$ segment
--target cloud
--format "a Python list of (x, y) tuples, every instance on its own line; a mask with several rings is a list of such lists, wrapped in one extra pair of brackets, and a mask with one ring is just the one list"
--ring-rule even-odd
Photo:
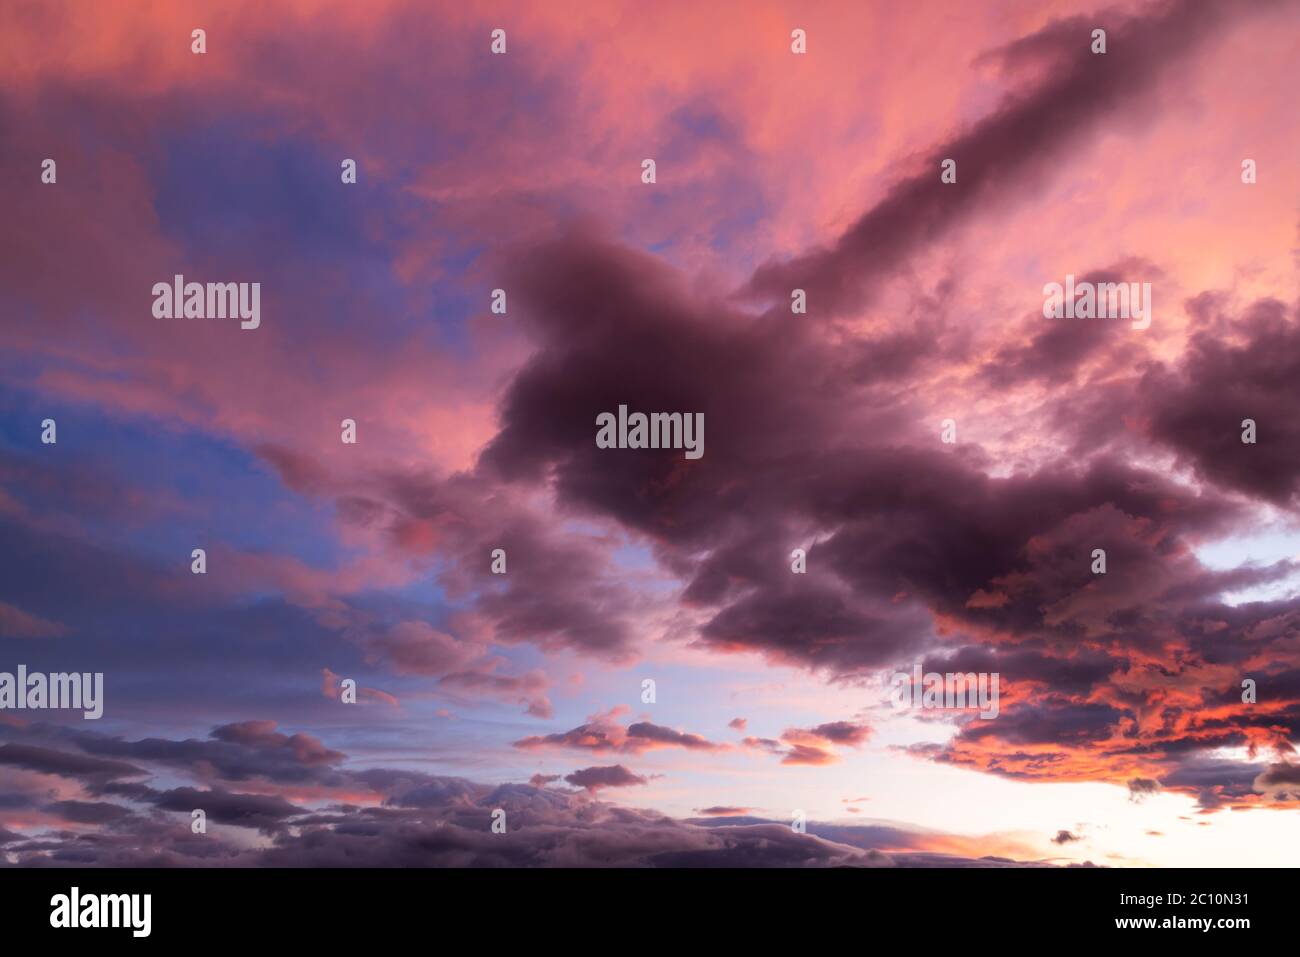
[(6, 765), (46, 774), (51, 774), (90, 781), (144, 775), (146, 771), (131, 764), (43, 747), (9, 743), (0, 744), (0, 765)]
[(119, 805), (106, 802), (89, 802), (73, 800), (53, 802), (42, 809), (66, 821), (77, 824), (109, 824), (131, 816), (131, 811)]
[(670, 748), (708, 752), (728, 749), (728, 745), (712, 742), (697, 734), (676, 730), (645, 721), (634, 722), (624, 727), (615, 720), (627, 708), (620, 706), (609, 711), (591, 716), (587, 722), (565, 732), (529, 736), (514, 742), (514, 747), (527, 750), (548, 749), (563, 749), (604, 753), (639, 754), (649, 751)]
[(158, 793), (151, 800), (161, 809), (190, 815), (194, 809), (202, 809), (210, 820), (219, 823), (258, 829), (269, 832), (278, 828), (285, 821), (302, 813), (302, 808), (278, 796), (235, 793), (220, 789), (199, 790), (191, 787), (181, 787)]
[(822, 766), (835, 763), (840, 759), (833, 749), (837, 746), (859, 747), (868, 740), (872, 732), (868, 725), (847, 721), (838, 721), (822, 724), (810, 729), (790, 728), (783, 732), (779, 741), (770, 739), (751, 737), (743, 738), (742, 745), (748, 748), (782, 756), (782, 765)]
[(1148, 797), (1159, 792), (1160, 788), (1159, 782), (1148, 779), (1136, 778), (1128, 782), (1130, 799), (1136, 803), (1140, 803)]
[(1283, 762), (1270, 765), (1253, 783), (1255, 790), (1268, 794), (1275, 800), (1292, 801), (1300, 800), (1300, 764)]
[(696, 813), (704, 816), (713, 817), (730, 817), (746, 815), (750, 814), (752, 809), (744, 807), (726, 806), (713, 806), (709, 807), (696, 809)]
[[(85, 767), (90, 775), (102, 774), (113, 778), (142, 773), (134, 764), (150, 764), (186, 771), (206, 780), (233, 782), (261, 781), (284, 784), (341, 785), (347, 778), (336, 769), (346, 755), (326, 747), (316, 738), (303, 732), (287, 735), (277, 732), (273, 721), (251, 721), (215, 726), (208, 739), (182, 739), (148, 738), (132, 741), (95, 732), (72, 730), (61, 732), (59, 740), (71, 743), (86, 756), (59, 754), (58, 760), (74, 769)], [(0, 745), (0, 758), (6, 751), (19, 745)], [(122, 763), (120, 759), (132, 761), (130, 765)]]
[[(1152, 108), (1143, 95), (1170, 64), (1186, 56), (1198, 42), (1214, 34), (1230, 8), (1239, 15), (1248, 12), (1248, 6), (1184, 1), (1165, 4), (1147, 15), (1108, 23), (1108, 49), (1104, 56), (1093, 55), (1087, 40), (1094, 23), (1085, 17), (1054, 21), (1035, 35), (1018, 39), (1003, 52), (1007, 66), (1049, 56), (1051, 65), (1030, 85), (1009, 95), (998, 108), (966, 130), (930, 150), (918, 164), (922, 171), (902, 180), (830, 245), (785, 262), (769, 262), (756, 271), (745, 289), (751, 295), (788, 300), (791, 289), (805, 288), (817, 314), (837, 315), (861, 306), (873, 286), (953, 227), (988, 205), (1022, 197), (1044, 177), (1052, 161), (1103, 122), (1114, 122), (1117, 113), (1142, 115)], [(959, 168), (957, 184), (939, 184), (940, 161), (955, 157)]]
[(622, 765), (594, 766), (578, 770), (565, 776), (564, 780), (573, 785), (594, 792), (600, 789), (612, 787), (623, 787), (647, 784), (647, 778), (632, 773)]
[[(1143, 406), (1152, 437), (1172, 448), (1183, 461), (1209, 482), (1287, 507), (1300, 489), (1300, 426), (1291, 413), (1300, 399), (1300, 325), (1281, 302), (1264, 300), (1256, 303), (1238, 320), (1222, 319), (1196, 331), (1178, 365), (1157, 364), (1143, 375), (1136, 398)], [(1243, 421), (1248, 418), (1256, 423), (1256, 444), (1243, 444)]]
[(715, 751), (725, 749), (725, 745), (716, 744), (696, 734), (677, 731), (673, 729), (642, 721), (627, 726), (627, 744), (634, 752), (659, 747), (678, 747), (696, 751)]

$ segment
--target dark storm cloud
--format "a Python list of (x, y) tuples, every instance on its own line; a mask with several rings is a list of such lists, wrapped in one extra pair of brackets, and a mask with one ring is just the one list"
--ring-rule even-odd
[[(663, 265), (577, 232), (518, 253), (511, 282), (540, 349), (511, 383), (502, 406), (502, 428), (485, 453), (482, 468), (509, 483), (553, 475), (561, 501), (650, 535), (664, 564), (686, 580), (685, 602), (708, 609), (698, 641), (719, 650), (752, 649), (839, 675), (877, 667), (925, 647), (935, 609), (978, 628), (1011, 629), (1015, 634), (1054, 629), (1067, 639), (1081, 635), (1080, 616), (1046, 614), (1091, 581), (1087, 555), (1104, 535), (1116, 562), (1154, 558), (1183, 576), (1196, 564), (1179, 556), (1179, 536), (1228, 528), (1236, 507), (1210, 492), (1198, 494), (1158, 475), (1111, 460), (992, 479), (977, 451), (950, 452), (903, 429), (872, 429), (871, 424), (901, 417), (898, 401), (851, 380), (835, 345), (813, 336), (803, 326), (741, 316), (693, 295)], [(639, 408), (703, 410), (711, 438), (705, 458), (695, 463), (657, 451), (608, 453), (593, 443), (595, 415), (630, 401)], [(1117, 589), (1088, 598), (1090, 616), (1121, 623), (1130, 604), (1137, 625), (1143, 597)], [(816, 574), (790, 575), (789, 549), (816, 533), (822, 537), (807, 556)], [(1026, 544), (1048, 535), (1055, 551), (1026, 555)], [(897, 436), (890, 445), (872, 442), (878, 433)]]

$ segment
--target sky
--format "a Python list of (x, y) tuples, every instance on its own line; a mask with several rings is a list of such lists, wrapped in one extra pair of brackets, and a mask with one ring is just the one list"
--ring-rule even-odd
[[(102, 673), (103, 711), (0, 709), (0, 863), (25, 866), (741, 866), (1284, 866), (1300, 838), (1300, 323), (1298, 319), (1300, 2), (1259, 2), (735, 3), (13, 2), (0, 9), (0, 673)], [(619, 409), (703, 416), (704, 451), (599, 447), (596, 417)], [(998, 675), (998, 714), (897, 706), (891, 678), (921, 672)], [(159, 316), (154, 285), (259, 283), (260, 320)], [(1046, 286), (1067, 280), (1141, 287), (1150, 320), (1049, 317)]]

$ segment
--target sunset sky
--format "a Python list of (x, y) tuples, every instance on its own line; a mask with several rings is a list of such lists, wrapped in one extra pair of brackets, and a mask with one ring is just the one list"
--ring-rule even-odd
[[(0, 861), (11, 864), (916, 865), (1001, 861), (1146, 866), (1293, 864), (1300, 837), (1300, 230), (1300, 2), (792, 2), (9, 2), (0, 19), (0, 671), (103, 672), (105, 715), (0, 710)], [(999, 716), (896, 710), (887, 679), (920, 661), (926, 671), (1000, 674)], [(261, 283), (260, 328), (222, 319), (156, 319), (152, 286), (185, 280)], [(705, 452), (597, 448), (596, 415), (631, 410), (704, 413)], [(1044, 285), (1066, 279), (1151, 284), (1152, 321), (1044, 318)], [(192, 833), (191, 809), (206, 809), (208, 833)]]

